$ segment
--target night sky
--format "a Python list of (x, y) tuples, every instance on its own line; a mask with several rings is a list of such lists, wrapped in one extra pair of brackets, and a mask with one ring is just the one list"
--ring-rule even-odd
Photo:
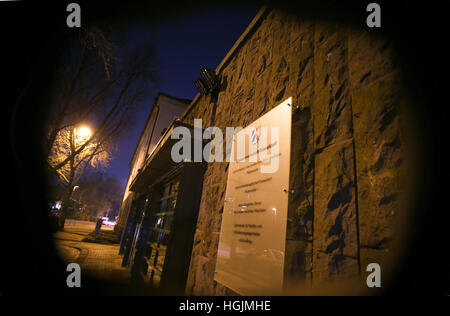
[(260, 8), (256, 6), (247, 5), (243, 6), (222, 6), (198, 8), (184, 12), (175, 19), (161, 23), (153, 23), (149, 30), (148, 24), (133, 26), (133, 40), (138, 46), (140, 41), (144, 41), (150, 38), (155, 44), (158, 55), (158, 72), (159, 80), (156, 86), (150, 93), (143, 110), (137, 113), (135, 126), (118, 144), (118, 149), (109, 167), (103, 171), (109, 175), (118, 177), (125, 188), (129, 173), (129, 163), (157, 93), (162, 92), (180, 98), (193, 99), (198, 93), (193, 81), (199, 76), (201, 68), (204, 66), (215, 69), (225, 56), (252, 20)]

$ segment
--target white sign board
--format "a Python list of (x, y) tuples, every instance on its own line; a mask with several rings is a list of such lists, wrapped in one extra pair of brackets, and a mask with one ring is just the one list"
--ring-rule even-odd
[(289, 98), (242, 130), (234, 135), (229, 168), (224, 207), (215, 274), (215, 280), (241, 295), (277, 295), (282, 293), (288, 203), (291, 131), (291, 113), (292, 99)]

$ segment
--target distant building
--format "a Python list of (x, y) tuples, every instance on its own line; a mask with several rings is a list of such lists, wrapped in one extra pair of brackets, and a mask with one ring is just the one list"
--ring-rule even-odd
[[(405, 183), (409, 181), (408, 158), (403, 140), (408, 131), (403, 113), (408, 102), (392, 47), (385, 39), (362, 30), (350, 29), (320, 21), (300, 20), (281, 11), (263, 8), (214, 71), (220, 81), (217, 89), (208, 90), (208, 82), (195, 81), (201, 93), (191, 103), (161, 94), (157, 98), (130, 164), (131, 171), (116, 227), (121, 233), (121, 251), (124, 265), (129, 266), (134, 279), (143, 284), (159, 288), (162, 293), (197, 295), (230, 295), (246, 293), (241, 289), (251, 284), (255, 289), (274, 273), (282, 272), (279, 282), (288, 293), (307, 293), (311, 289), (320, 290), (323, 284), (351, 284), (349, 288), (330, 288), (340, 294), (367, 289), (365, 278), (368, 263), (379, 263), (386, 281), (400, 252), (396, 245), (404, 231), (397, 227), (398, 220), (408, 214), (405, 202), (410, 195)], [(194, 130), (194, 119), (202, 119), (203, 129), (209, 126), (225, 127), (248, 126), (288, 98), (293, 120), (285, 123), (291, 126), (288, 187), (267, 183), (259, 197), (267, 200), (275, 192), (284, 192), (288, 202), (285, 210), (254, 208), (252, 217), (240, 217), (241, 223), (227, 229), (243, 235), (227, 249), (219, 247), (224, 217), (233, 215), (225, 203), (234, 203), (235, 214), (244, 214), (247, 205), (235, 203), (232, 198), (225, 201), (230, 173), (230, 162), (172, 162), (170, 154), (174, 141), (170, 136), (178, 125)], [(241, 264), (217, 281), (217, 256), (230, 258)], [(249, 169), (235, 189), (247, 188), (249, 199), (255, 195), (253, 187), (256, 182), (246, 183), (253, 175)], [(280, 228), (258, 235), (265, 227), (258, 222), (265, 214), (270, 215)], [(281, 250), (270, 247), (271, 237), (284, 233)], [(277, 211), (286, 215), (278, 221)], [(253, 141), (258, 142), (259, 134), (254, 133)], [(248, 275), (238, 274), (244, 267)], [(257, 258), (261, 264), (251, 265)]]

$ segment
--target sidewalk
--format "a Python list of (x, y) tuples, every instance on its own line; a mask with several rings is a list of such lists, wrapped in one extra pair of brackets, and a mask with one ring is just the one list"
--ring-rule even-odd
[[(113, 281), (123, 284), (129, 284), (129, 273), (127, 269), (121, 266), (122, 257), (118, 255), (119, 249), (119, 245), (108, 245), (93, 243), (81, 242), (85, 237), (94, 230), (95, 226), (94, 222), (75, 221), (67, 220), (66, 224), (63, 232), (58, 232), (53, 235), (56, 248), (60, 255), (61, 259), (65, 262), (70, 263), (74, 262), (80, 264), (82, 275)], [(111, 229), (103, 226), (102, 229)]]

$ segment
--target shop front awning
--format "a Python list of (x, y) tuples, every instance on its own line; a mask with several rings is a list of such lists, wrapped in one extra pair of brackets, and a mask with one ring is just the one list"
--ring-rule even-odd
[(171, 156), (172, 146), (181, 140), (178, 139), (172, 139), (172, 134), (175, 128), (182, 126), (189, 129), (191, 137), (191, 151), (193, 155), (194, 141), (203, 141), (200, 139), (196, 140), (194, 137), (194, 131), (195, 127), (181, 122), (182, 121), (176, 120), (170, 125), (162, 136), (153, 150), (144, 163), (142, 167), (131, 183), (129, 190), (135, 192), (143, 192), (150, 186), (160, 181), (161, 178), (183, 162), (174, 162)]

